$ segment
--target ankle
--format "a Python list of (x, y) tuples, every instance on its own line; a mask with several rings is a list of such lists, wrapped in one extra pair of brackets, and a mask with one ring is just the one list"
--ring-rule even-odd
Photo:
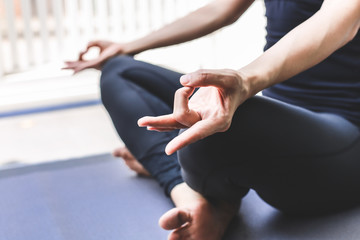
[(184, 207), (188, 206), (192, 203), (197, 202), (195, 203), (207, 202), (207, 200), (200, 194), (196, 192), (192, 189), (185, 183), (180, 183), (173, 188), (170, 194), (172, 200), (176, 207)]

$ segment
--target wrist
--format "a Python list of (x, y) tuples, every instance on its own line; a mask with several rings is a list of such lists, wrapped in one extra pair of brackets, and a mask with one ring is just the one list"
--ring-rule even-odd
[(186, 208), (190, 209), (195, 208), (201, 206), (207, 207), (211, 205), (212, 206), (216, 206), (217, 208), (221, 208), (223, 212), (233, 215), (237, 213), (239, 209), (241, 200), (236, 201), (232, 202), (222, 201), (217, 201), (210, 203), (207, 199), (197, 192), (192, 189), (184, 182), (177, 185), (171, 192), (171, 198), (177, 208)]
[(196, 202), (201, 199), (204, 199), (200, 194), (196, 192), (192, 189), (184, 182), (177, 185), (171, 190), (170, 195), (171, 198), (176, 207), (179, 207), (189, 205), (189, 203), (194, 202)]
[(122, 54), (127, 55), (136, 55), (131, 53), (134, 51), (132, 49), (131, 42), (127, 42), (129, 43), (124, 43), (123, 46), (122, 50)]
[(247, 98), (249, 98), (255, 95), (259, 92), (268, 87), (268, 82), (266, 77), (260, 74), (254, 69), (249, 66), (246, 66), (238, 70), (239, 73), (243, 81), (244, 86), (247, 90), (248, 93)]
[(128, 55), (129, 55), (133, 56), (142, 52), (143, 51), (144, 51), (139, 45), (137, 40), (133, 41), (131, 41), (124, 44), (123, 45), (123, 54)]

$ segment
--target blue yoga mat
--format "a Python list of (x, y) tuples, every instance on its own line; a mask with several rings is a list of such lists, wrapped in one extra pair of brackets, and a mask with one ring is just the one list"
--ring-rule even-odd
[[(171, 201), (164, 196), (163, 191), (153, 179), (138, 177), (125, 167), (122, 161), (114, 158), (110, 155), (101, 155), (83, 158), (15, 168), (0, 171), (0, 240), (138, 240), (158, 240), (167, 239), (168, 232), (161, 229), (157, 223), (159, 218), (164, 212), (173, 207)], [(238, 216), (232, 223), (224, 239), (229, 240), (278, 239), (282, 240), (317, 239), (335, 240), (344, 239), (350, 240), (360, 239), (360, 209), (356, 209), (323, 217), (313, 218), (293, 218), (287, 217), (265, 203), (252, 190), (244, 199)]]

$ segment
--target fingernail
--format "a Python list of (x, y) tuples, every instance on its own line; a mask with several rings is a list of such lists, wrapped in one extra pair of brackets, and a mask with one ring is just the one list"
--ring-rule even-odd
[(165, 153), (168, 155), (172, 155), (174, 152), (169, 145), (169, 143), (165, 148)]
[(188, 75), (183, 75), (182, 77), (181, 75), (180, 81), (182, 85), (188, 84), (190, 80), (190, 76)]
[(140, 127), (144, 126), (142, 124), (142, 118), (138, 119), (137, 123), (139, 127)]

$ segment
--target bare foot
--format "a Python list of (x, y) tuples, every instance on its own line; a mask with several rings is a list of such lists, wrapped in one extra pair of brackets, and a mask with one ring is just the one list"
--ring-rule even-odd
[(147, 176), (147, 177), (151, 176), (149, 172), (145, 169), (131, 153), (127, 148), (128, 147), (122, 146), (124, 147), (120, 147), (114, 150), (113, 155), (113, 156), (122, 158), (127, 166), (138, 174), (143, 176)]
[(199, 194), (194, 191), (184, 183), (183, 183), (176, 186), (171, 193), (171, 196), (177, 208), (172, 209), (162, 216), (159, 221), (159, 225), (166, 230), (174, 230), (170, 234), (168, 240), (220, 240), (223, 236), (230, 222), (238, 211), (240, 205), (222, 204), (214, 205), (209, 202)]

